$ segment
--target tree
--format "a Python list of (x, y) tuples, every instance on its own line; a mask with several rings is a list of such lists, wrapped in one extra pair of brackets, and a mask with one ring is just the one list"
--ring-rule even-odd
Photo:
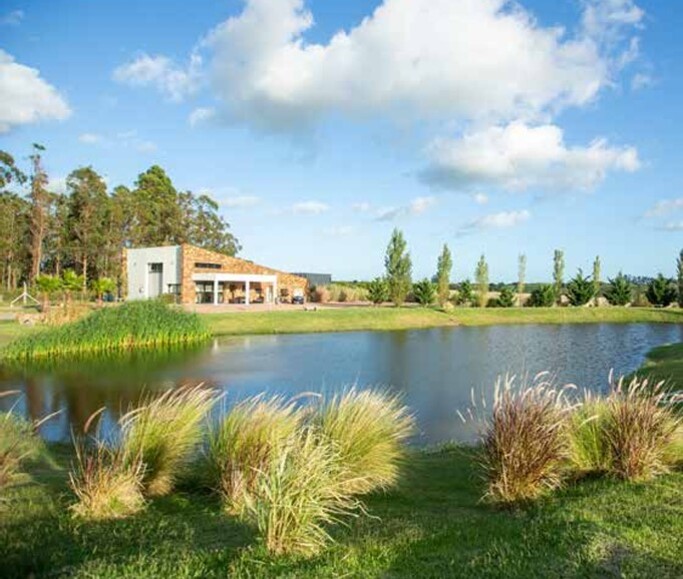
[(588, 276), (584, 277), (581, 269), (579, 269), (575, 277), (567, 284), (567, 294), (570, 304), (574, 306), (582, 306), (588, 303), (595, 295), (595, 286)]
[(660, 307), (666, 307), (676, 300), (677, 296), (676, 288), (673, 285), (672, 280), (666, 278), (660, 273), (657, 277), (652, 280), (649, 284), (646, 291), (646, 297), (652, 305)]
[(489, 268), (484, 255), (482, 254), (477, 264), (475, 271), (475, 279), (477, 287), (477, 300), (479, 307), (486, 307), (487, 303), (489, 287)]
[(387, 283), (383, 278), (377, 277), (368, 284), (368, 295), (370, 300), (373, 304), (378, 305), (388, 301), (389, 297), (389, 293)]
[(70, 306), (72, 292), (81, 290), (83, 286), (83, 276), (79, 276), (72, 270), (65, 270), (63, 273), (61, 283), (61, 287), (65, 295), (65, 307)]
[(423, 306), (429, 306), (434, 302), (436, 295), (434, 284), (429, 279), (425, 278), (413, 285), (413, 295), (418, 303)]
[(514, 307), (516, 299), (515, 294), (511, 286), (505, 286), (501, 291), (499, 296), (496, 302), (497, 307), (506, 308)]
[(105, 231), (109, 202), (105, 183), (101, 176), (90, 167), (85, 167), (74, 170), (67, 178), (68, 202), (68, 226), (71, 233), (71, 247), (74, 255), (80, 263), (80, 269), (85, 291), (89, 267), (97, 258), (105, 253)]
[(14, 183), (21, 185), (26, 182), (27, 178), (25, 174), (16, 166), (13, 156), (4, 151), (0, 150), (0, 191), (4, 190), (9, 184)]
[(30, 251), (30, 244), (31, 238), (29, 224), (31, 209), (30, 203), (17, 194), (5, 191), (0, 193), (0, 281), (7, 290), (16, 289), (21, 279), (26, 279), (30, 269), (31, 260)]
[(444, 244), (441, 254), (438, 259), (436, 276), (437, 280), (437, 294), (439, 305), (443, 306), (450, 299), (450, 277), (452, 269), (452, 257), (448, 245)]
[(533, 307), (550, 307), (554, 304), (556, 299), (555, 290), (555, 286), (549, 284), (545, 284), (533, 290), (530, 297), (529, 305)]
[(34, 280), (40, 273), (43, 256), (43, 244), (47, 232), (50, 207), (50, 196), (46, 188), (48, 182), (48, 178), (42, 164), (42, 152), (46, 150), (41, 144), (33, 143), (33, 153), (30, 157), (32, 167), (30, 195), (31, 208), (30, 219), (31, 249), (31, 258), (30, 279)]
[(562, 295), (564, 272), (565, 267), (564, 252), (561, 250), (555, 250), (554, 253), (553, 281), (554, 281), (554, 291), (556, 298), (559, 304)]
[(520, 254), (518, 257), (518, 277), (517, 292), (519, 295), (521, 301), (521, 296), (524, 292), (525, 288), (527, 259), (525, 254)]
[(35, 280), (35, 284), (36, 288), (42, 297), (42, 311), (46, 312), (49, 308), (49, 299), (52, 294), (60, 290), (62, 286), (62, 282), (59, 277), (50, 275), (38, 275)]
[(601, 264), (600, 257), (597, 255), (593, 263), (593, 273), (592, 277), (594, 289), (595, 305), (598, 306), (598, 300), (601, 289)]
[(466, 278), (460, 285), (458, 293), (458, 303), (461, 305), (470, 305), (474, 299), (473, 288), (471, 282)]
[(91, 284), (91, 289), (95, 292), (98, 305), (101, 305), (103, 300), (103, 294), (115, 291), (116, 287), (115, 281), (111, 279), (106, 277), (102, 277), (92, 281)]
[(630, 303), (632, 299), (632, 294), (633, 288), (627, 277), (620, 272), (614, 279), (609, 280), (609, 286), (605, 292), (605, 296), (609, 303), (616, 306), (624, 306)]
[(677, 260), (677, 279), (678, 303), (679, 307), (683, 307), (683, 251), (682, 249)]
[(410, 255), (407, 251), (407, 245), (402, 232), (394, 228), (386, 253), (385, 259), (386, 279), (388, 287), (390, 300), (397, 306), (403, 304), (412, 285), (411, 275), (412, 271), (412, 264)]
[(188, 243), (231, 256), (236, 255), (241, 248), (237, 240), (229, 231), (230, 225), (218, 214), (219, 204), (206, 194), (196, 195), (187, 190), (179, 196), (184, 223), (182, 237), (178, 243)]

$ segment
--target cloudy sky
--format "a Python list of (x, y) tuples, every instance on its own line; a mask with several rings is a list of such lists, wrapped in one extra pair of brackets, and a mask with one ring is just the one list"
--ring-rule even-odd
[(195, 0), (191, 2), (4, 0), (0, 4), (0, 147), (23, 159), (34, 141), (45, 144), (47, 168), (56, 189), (71, 169), (90, 163), (113, 184), (131, 185), (138, 173), (155, 163), (166, 168), (178, 188), (212, 192), (244, 247), (242, 256), (284, 269), (330, 272), (342, 279), (367, 278), (381, 273), (384, 248), (393, 227), (404, 229), (412, 253), (416, 277), (431, 274), (444, 241), (454, 252), (455, 278), (471, 277), (478, 255), (487, 254), (493, 280), (515, 280), (517, 254), (527, 253), (530, 280), (550, 278), (553, 249), (565, 249), (568, 269), (587, 268), (599, 252), (605, 273), (672, 274), (675, 255), (683, 244), (683, 107), (683, 14), (677, 2), (660, 0), (345, 0)]

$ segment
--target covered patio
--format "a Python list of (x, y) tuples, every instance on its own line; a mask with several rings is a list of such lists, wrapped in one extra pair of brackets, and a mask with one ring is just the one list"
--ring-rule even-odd
[(233, 273), (195, 273), (191, 276), (195, 284), (196, 304), (243, 304), (258, 303), (271, 304), (275, 303), (277, 292), (277, 275)]

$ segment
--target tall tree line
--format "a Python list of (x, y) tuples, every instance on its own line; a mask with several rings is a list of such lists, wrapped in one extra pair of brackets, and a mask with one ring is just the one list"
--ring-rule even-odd
[(66, 179), (66, 191), (62, 193), (49, 190), (49, 178), (44, 166), (45, 147), (35, 143), (28, 159), (27, 174), (11, 154), (0, 150), (0, 283), (3, 289), (12, 290), (23, 282), (33, 283), (40, 274), (61, 275), (64, 270), (71, 269), (83, 276), (83, 283), (104, 277), (120, 281), (122, 272), (122, 250), (127, 247), (164, 245), (187, 243), (234, 256), (241, 248), (229, 225), (220, 214), (217, 202), (207, 195), (177, 190), (163, 168), (155, 165), (139, 175), (132, 188), (121, 185), (109, 190), (103, 177), (90, 166), (76, 168)]

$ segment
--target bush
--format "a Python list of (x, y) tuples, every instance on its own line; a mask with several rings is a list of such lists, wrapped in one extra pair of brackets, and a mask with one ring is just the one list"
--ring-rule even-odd
[(487, 481), (486, 497), (493, 502), (509, 503), (533, 499), (559, 486), (562, 481), (564, 468), (569, 452), (565, 431), (568, 408), (564, 401), (563, 391), (555, 389), (552, 384), (544, 380), (543, 375), (538, 375), (531, 386), (523, 384), (520, 388), (514, 388), (514, 378), (507, 377), (496, 384), (491, 418), (487, 419), (483, 440), (482, 464)]
[(281, 397), (266, 398), (259, 396), (245, 400), (238, 404), (223, 418), (218, 427), (210, 431), (206, 457), (209, 469), (210, 483), (222, 496), (226, 510), (235, 514), (242, 513), (245, 504), (246, 496), (254, 492), (260, 476), (271, 468), (271, 463), (279, 458), (282, 450), (303, 424), (303, 413), (291, 402), (287, 402)]
[(661, 273), (649, 283), (646, 292), (646, 297), (651, 305), (661, 307), (667, 307), (677, 299), (677, 291), (671, 279), (665, 278)]
[(662, 383), (652, 386), (647, 381), (634, 378), (626, 387), (622, 377), (608, 399), (609, 414), (605, 426), (605, 434), (609, 447), (611, 462), (611, 472), (617, 477), (628, 480), (646, 480), (668, 471), (671, 465), (669, 451), (675, 440), (676, 434), (681, 422), (681, 417), (663, 403), (665, 394), (662, 390)]
[(584, 277), (581, 269), (579, 269), (575, 277), (567, 284), (567, 296), (571, 305), (574, 306), (582, 306), (588, 303), (595, 295), (595, 285), (588, 276)]
[(245, 494), (244, 518), (256, 526), (269, 552), (274, 555), (283, 555), (287, 554), (308, 556), (318, 553), (331, 539), (325, 527), (342, 520), (343, 516), (352, 514), (363, 506), (352, 497), (342, 482), (347, 479), (341, 471), (343, 463), (336, 455), (334, 448), (311, 430), (306, 430), (302, 435), (289, 437), (280, 450), (259, 472), (253, 491)]
[(414, 418), (402, 403), (400, 397), (381, 390), (358, 390), (353, 388), (344, 393), (336, 395), (322, 406), (318, 419), (318, 425), (324, 437), (330, 441), (339, 454), (339, 458), (344, 465), (347, 478), (344, 482), (344, 489), (354, 494), (362, 494), (378, 489), (386, 489), (395, 484), (399, 474), (399, 468), (405, 452), (404, 443), (414, 432), (415, 427)]
[(474, 298), (473, 288), (471, 282), (466, 279), (460, 285), (457, 296), (457, 301), (458, 305), (463, 305), (467, 306), (471, 304)]
[(384, 279), (378, 277), (369, 283), (368, 288), (368, 297), (373, 304), (378, 305), (388, 301), (389, 295), (388, 285)]
[[(43, 442), (37, 434), (35, 425), (10, 411), (11, 412), (0, 413), (0, 491), (14, 483), (21, 474), (23, 463), (28, 460), (39, 458), (45, 454), (45, 448)], [(14, 392), (0, 393), (0, 396), (14, 394)]]
[(541, 286), (533, 290), (529, 300), (529, 305), (532, 307), (552, 307), (555, 303), (556, 299), (555, 288), (551, 285), (541, 285)]
[(141, 461), (127, 456), (119, 449), (112, 448), (100, 441), (95, 440), (90, 446), (82, 441), (75, 441), (76, 460), (69, 475), (70, 486), (79, 501), (70, 507), (74, 515), (87, 520), (100, 520), (124, 518), (140, 511), (145, 507), (145, 500), (142, 494), (144, 467)]
[(158, 300), (129, 302), (117, 307), (100, 309), (75, 322), (35, 333), (21, 338), (9, 344), (3, 351), (4, 358), (27, 360), (39, 358), (86, 354), (129, 349), (195, 343), (207, 339), (210, 335), (199, 316), (179, 309), (169, 307)]
[(604, 473), (609, 471), (611, 466), (610, 449), (605, 433), (610, 411), (608, 403), (604, 398), (597, 398), (587, 394), (579, 407), (572, 413), (568, 429), (570, 450), (569, 458), (571, 470), (580, 476), (592, 473)]
[(605, 292), (605, 296), (609, 303), (616, 306), (624, 306), (631, 303), (633, 290), (631, 283), (620, 271), (616, 278), (609, 280), (609, 286)]
[(413, 285), (413, 295), (416, 302), (423, 306), (429, 306), (433, 304), (436, 297), (436, 293), (434, 285), (429, 279), (426, 278), (414, 284)]
[(141, 460), (144, 468), (142, 482), (146, 495), (159, 496), (167, 494), (173, 489), (175, 482), (200, 442), (202, 437), (202, 422), (216, 401), (214, 392), (199, 385), (164, 392), (161, 396), (143, 401), (139, 407), (129, 412), (120, 419), (122, 431), (121, 444), (124, 455), (136, 461)]
[(504, 286), (501, 291), (500, 294), (495, 303), (495, 307), (508, 308), (514, 307), (516, 299), (516, 295), (513, 289), (508, 286)]
[(317, 286), (312, 290), (311, 294), (311, 298), (313, 302), (318, 303), (326, 303), (330, 301), (330, 295), (328, 290), (326, 286)]

